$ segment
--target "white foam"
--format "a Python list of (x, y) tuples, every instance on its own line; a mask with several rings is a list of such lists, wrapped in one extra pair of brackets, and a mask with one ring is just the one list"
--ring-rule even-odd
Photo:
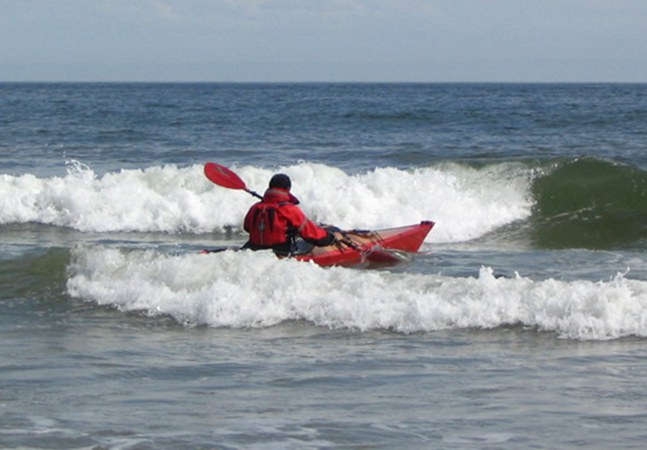
[[(411, 224), (424, 220), (434, 220), (438, 224), (428, 238), (428, 242), (452, 242), (469, 240), (483, 235), (503, 225), (529, 217), (532, 208), (530, 170), (522, 165), (504, 163), (479, 169), (452, 164), (408, 170), (381, 168), (350, 176), (339, 169), (320, 164), (303, 163), (271, 170), (251, 166), (233, 167), (250, 188), (262, 192), (274, 171), (286, 172), (293, 179), (293, 191), (300, 199), (303, 210), (314, 220), (347, 228), (365, 228), (374, 229)], [(107, 232), (111, 231), (172, 232), (202, 233), (231, 226), (239, 227), (246, 212), (255, 199), (244, 192), (227, 189), (212, 184), (203, 176), (202, 165), (180, 168), (172, 165), (151, 167), (143, 170), (123, 170), (98, 177), (91, 168), (76, 162), (69, 165), (67, 175), (62, 177), (38, 178), (29, 174), (18, 176), (0, 175), (0, 224), (34, 222), (74, 228), (83, 231)]]
[(496, 278), (490, 269), (483, 267), (478, 277), (454, 277), (331, 268), (323, 269), (313, 264), (287, 260), (277, 260), (273, 254), (265, 252), (228, 252), (206, 255), (171, 255), (150, 251), (129, 251), (100, 247), (74, 249), (67, 287), (69, 295), (128, 311), (140, 311), (153, 315), (168, 315), (185, 324), (219, 327), (266, 327), (290, 320), (306, 320), (318, 326), (364, 330), (385, 329), (408, 333), (460, 328), (476, 328), (489, 329), (507, 325), (521, 325), (575, 339), (610, 339), (625, 336), (647, 336), (647, 282), (632, 280), (621, 274), (610, 280), (597, 282), (545, 280), (537, 281), (524, 277)]

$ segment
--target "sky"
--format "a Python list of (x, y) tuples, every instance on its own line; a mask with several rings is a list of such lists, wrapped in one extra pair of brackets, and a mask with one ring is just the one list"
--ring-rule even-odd
[(647, 82), (647, 0), (0, 0), (0, 81), (94, 81), (345, 82)]

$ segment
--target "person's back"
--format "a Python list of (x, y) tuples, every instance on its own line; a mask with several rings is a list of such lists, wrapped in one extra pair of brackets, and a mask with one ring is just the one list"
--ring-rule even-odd
[(298, 200), (290, 194), (291, 182), (288, 176), (283, 174), (278, 174), (273, 176), (265, 193), (262, 200), (251, 207), (244, 220), (244, 228), (249, 234), (249, 240), (245, 247), (253, 250), (266, 249), (273, 249), (277, 254), (286, 255), (293, 252), (293, 243), (296, 236), (300, 236), (309, 243), (318, 246), (325, 246), (333, 244), (336, 240), (335, 235), (325, 229), (320, 227), (306, 217), (298, 206)]

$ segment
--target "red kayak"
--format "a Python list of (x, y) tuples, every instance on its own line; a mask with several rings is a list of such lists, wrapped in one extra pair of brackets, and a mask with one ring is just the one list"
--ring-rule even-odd
[(433, 221), (423, 221), (418, 224), (374, 231), (365, 231), (355, 230), (343, 232), (345, 239), (341, 243), (324, 247), (314, 247), (307, 253), (294, 256), (297, 260), (306, 261), (312, 261), (321, 266), (354, 266), (364, 264), (370, 265), (389, 264), (397, 263), (407, 259), (407, 254), (417, 252), (434, 225)]
[[(299, 253), (289, 256), (300, 261), (311, 261), (321, 266), (342, 266), (346, 267), (363, 265), (368, 266), (393, 265), (410, 259), (411, 254), (417, 252), (435, 223), (431, 221), (423, 221), (418, 224), (374, 231), (357, 230), (341, 231), (344, 239), (335, 244), (324, 247), (316, 247), (301, 240), (296, 241)], [(238, 251), (244, 249), (239, 247), (221, 247), (202, 250), (202, 254), (216, 253), (228, 250)]]

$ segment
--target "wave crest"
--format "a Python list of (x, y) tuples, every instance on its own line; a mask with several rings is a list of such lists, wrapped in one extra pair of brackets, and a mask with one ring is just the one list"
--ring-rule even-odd
[(578, 247), (600, 249), (631, 245), (647, 237), (647, 172), (638, 168), (593, 158), (579, 158), (556, 163), (546, 174), (535, 181), (533, 191), (536, 201), (533, 219), (533, 233), (532, 238), (536, 245), (543, 248), (574, 248)]
[(278, 260), (269, 252), (225, 252), (209, 255), (171, 255), (148, 251), (128, 251), (97, 247), (74, 249), (68, 271), (67, 290), (71, 296), (128, 311), (139, 311), (152, 316), (167, 315), (188, 326), (205, 325), (216, 327), (265, 327), (292, 320), (304, 320), (319, 326), (361, 330), (390, 330), (407, 333), (467, 328), (490, 329), (506, 326), (521, 326), (554, 333), (564, 338), (602, 340), (630, 336), (647, 336), (647, 282), (627, 279), (622, 273), (608, 281), (563, 281), (552, 279), (537, 281), (518, 275), (512, 278), (496, 277), (491, 269), (483, 267), (477, 277), (451, 277), (439, 275), (401, 274), (384, 271), (360, 271), (337, 268), (324, 269), (314, 265), (290, 260)]

